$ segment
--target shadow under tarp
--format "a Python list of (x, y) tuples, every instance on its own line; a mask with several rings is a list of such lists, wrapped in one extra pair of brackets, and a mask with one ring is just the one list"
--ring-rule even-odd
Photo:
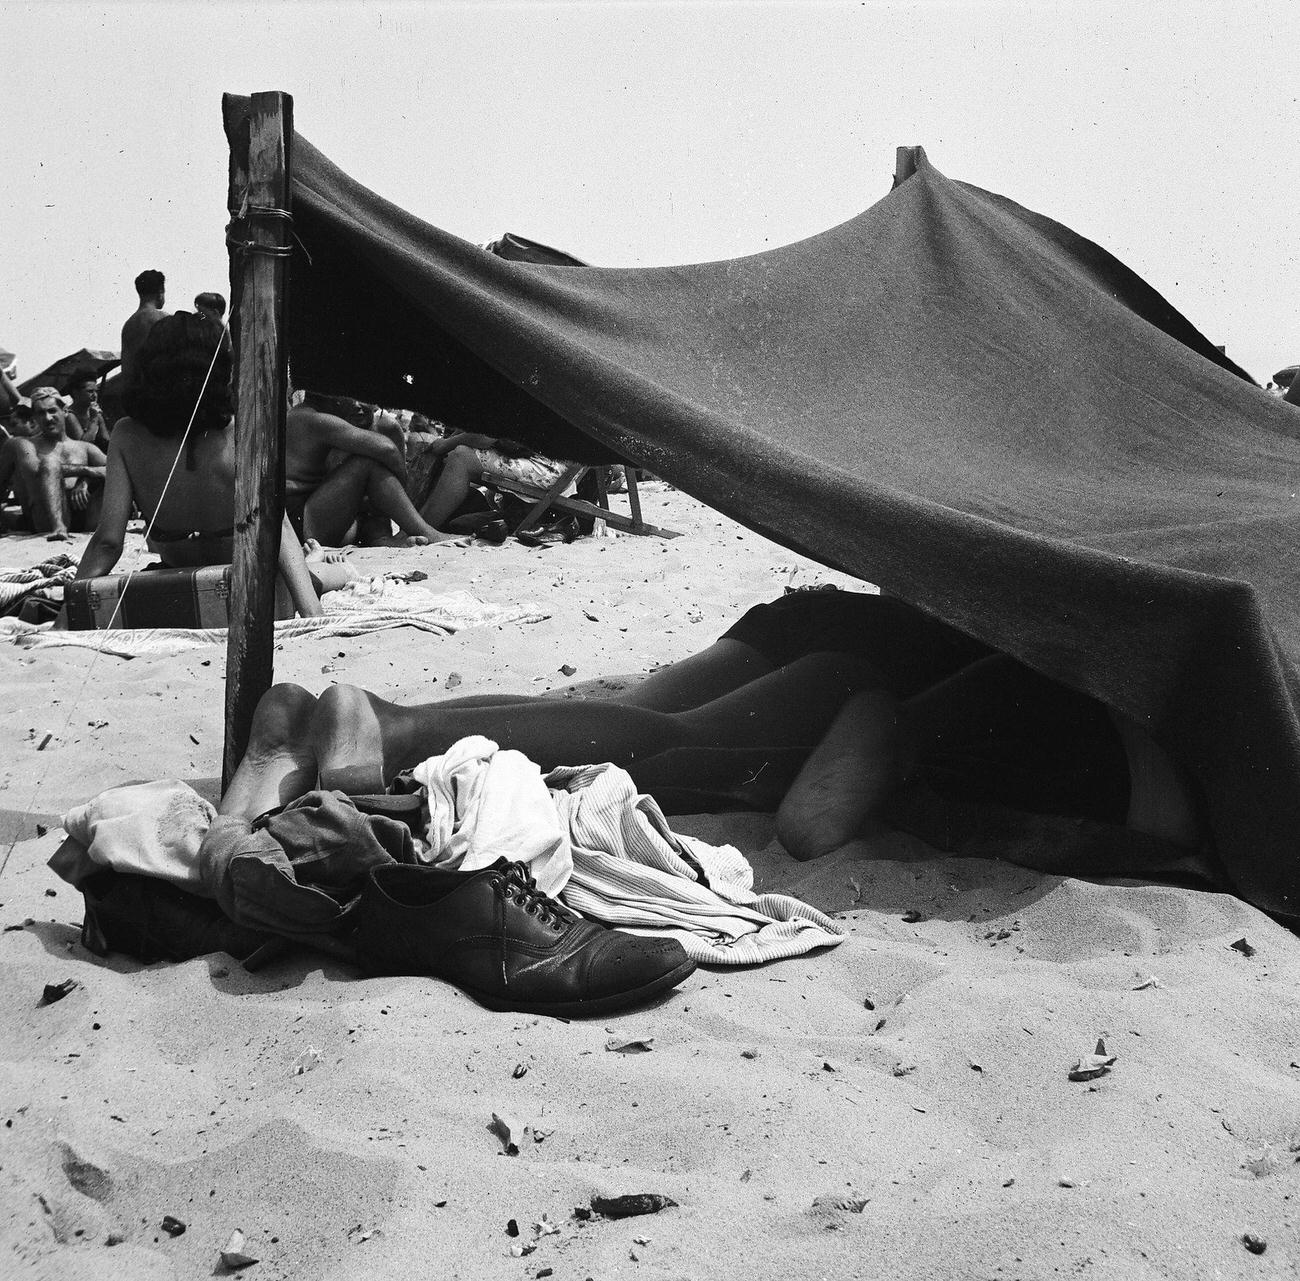
[[(1296, 712), (1300, 625), (1300, 415), (1256, 386), (1156, 292), (1099, 246), (1001, 196), (943, 177), (917, 149), (917, 171), (860, 216), (800, 243), (729, 261), (636, 270), (508, 262), (420, 220), (361, 186), (298, 136), (293, 146), (295, 227), (306, 250), (293, 260), (289, 336), (296, 377), (327, 390), (324, 373), (346, 370), (349, 389), (375, 400), (446, 416), (437, 399), (456, 396), (467, 420), (537, 444), (548, 428), (567, 425), (781, 545), (873, 583), (1144, 724), (1200, 784), (1219, 854), (1236, 893), (1263, 909), (1293, 918), (1300, 910), (1300, 724)], [(240, 100), (228, 99), (228, 130), (239, 129)]]

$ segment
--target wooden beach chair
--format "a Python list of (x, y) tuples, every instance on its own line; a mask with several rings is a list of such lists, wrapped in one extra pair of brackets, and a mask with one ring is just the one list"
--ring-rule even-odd
[[(680, 536), (679, 532), (649, 524), (643, 517), (635, 469), (625, 467), (629, 515), (611, 510), (604, 470), (602, 466), (574, 462), (567, 465), (564, 472), (551, 486), (544, 488), (511, 478), (486, 474), (482, 480), (485, 485), (532, 501), (532, 505), (523, 518), (510, 532), (513, 536), (528, 532), (538, 526), (551, 510), (594, 520), (627, 533), (656, 536), (667, 539)], [(586, 478), (591, 480), (595, 490), (595, 502), (578, 496), (563, 497), (570, 485), (579, 486)]]

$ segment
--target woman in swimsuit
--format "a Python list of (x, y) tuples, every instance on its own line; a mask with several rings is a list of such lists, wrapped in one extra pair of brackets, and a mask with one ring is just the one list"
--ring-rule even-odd
[[(148, 546), (168, 568), (232, 563), (235, 455), (232, 431), (231, 355), (221, 340), (223, 331), (204, 316), (179, 311), (153, 325), (138, 357), (136, 381), (123, 399), (128, 416), (118, 421), (111, 434), (101, 517), (78, 566), (77, 579), (107, 575), (119, 561), (133, 507), (145, 515)], [(280, 571), (291, 584), (307, 581), (301, 546), (286, 523), (281, 536)], [(301, 612), (320, 613), (318, 601), (303, 601), (301, 591), (294, 593)]]

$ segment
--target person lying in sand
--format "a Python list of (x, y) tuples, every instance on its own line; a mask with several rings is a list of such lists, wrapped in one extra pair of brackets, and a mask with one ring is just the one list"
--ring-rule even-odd
[[(229, 350), (221, 345), (221, 330), (203, 317), (180, 311), (153, 324), (138, 356), (136, 380), (124, 398), (129, 416), (118, 421), (111, 434), (101, 519), (84, 552), (75, 577), (92, 579), (109, 573), (121, 557), (128, 523), (136, 507), (145, 515), (148, 547), (166, 566), (176, 568), (228, 564), (232, 562), (235, 468)], [(286, 519), (281, 532), (280, 569), (293, 590), (300, 613), (320, 614), (316, 593), (327, 584), (321, 579), (313, 592), (300, 545)]]
[(1059, 685), (903, 603), (889, 597), (837, 592), (798, 593), (751, 610), (708, 650), (672, 665), (609, 700), (481, 696), (401, 707), (355, 687), (332, 685), (317, 699), (297, 686), (277, 685), (260, 703), (249, 748), (220, 809), (251, 820), (317, 786), (354, 793), (376, 792), (396, 775), (473, 733), (522, 752), (544, 769), (605, 760), (626, 768), (643, 791), (699, 786), (716, 760), (725, 772), (731, 750), (754, 747), (794, 752), (802, 762), (793, 779), (751, 780), (744, 803), (777, 812), (777, 837), (796, 859), (818, 858), (861, 834), (892, 789), (918, 774), (971, 799), (1116, 823), (1192, 850), (1204, 843), (1191, 784), (1147, 735), (1113, 717), (1100, 703)]
[(23, 513), (23, 523), (30, 532), (45, 533), (50, 541), (70, 539), (70, 533), (94, 529), (99, 521), (107, 460), (102, 451), (89, 441), (67, 439), (62, 397), (53, 387), (41, 387), (32, 392), (31, 407), (34, 435), (29, 438), (9, 437), (0, 442), (0, 497), (12, 487)]
[(375, 540), (378, 545), (405, 546), (454, 541), (456, 536), (442, 533), (419, 514), (406, 492), (406, 464), (403, 449), (384, 431), (368, 430), (306, 402), (290, 408), (286, 416), (285, 489), (286, 512), (299, 537), (335, 547), (348, 541), (364, 509), (396, 524), (403, 533)]

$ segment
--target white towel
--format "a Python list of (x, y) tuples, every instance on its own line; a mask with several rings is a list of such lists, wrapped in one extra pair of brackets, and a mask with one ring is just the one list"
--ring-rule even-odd
[(636, 932), (676, 936), (694, 960), (723, 965), (751, 964), (794, 955), (842, 941), (842, 932), (828, 916), (790, 896), (753, 894), (751, 866), (737, 848), (727, 845), (718, 847), (673, 833), (654, 799), (638, 793), (628, 773), (610, 764), (559, 768), (544, 778), (528, 758), (479, 736), (458, 741), (447, 754), (426, 760), (413, 774), (429, 791), (431, 859), (439, 866), (469, 871), (488, 866), (501, 857), (526, 863), (540, 887), (586, 917)]

